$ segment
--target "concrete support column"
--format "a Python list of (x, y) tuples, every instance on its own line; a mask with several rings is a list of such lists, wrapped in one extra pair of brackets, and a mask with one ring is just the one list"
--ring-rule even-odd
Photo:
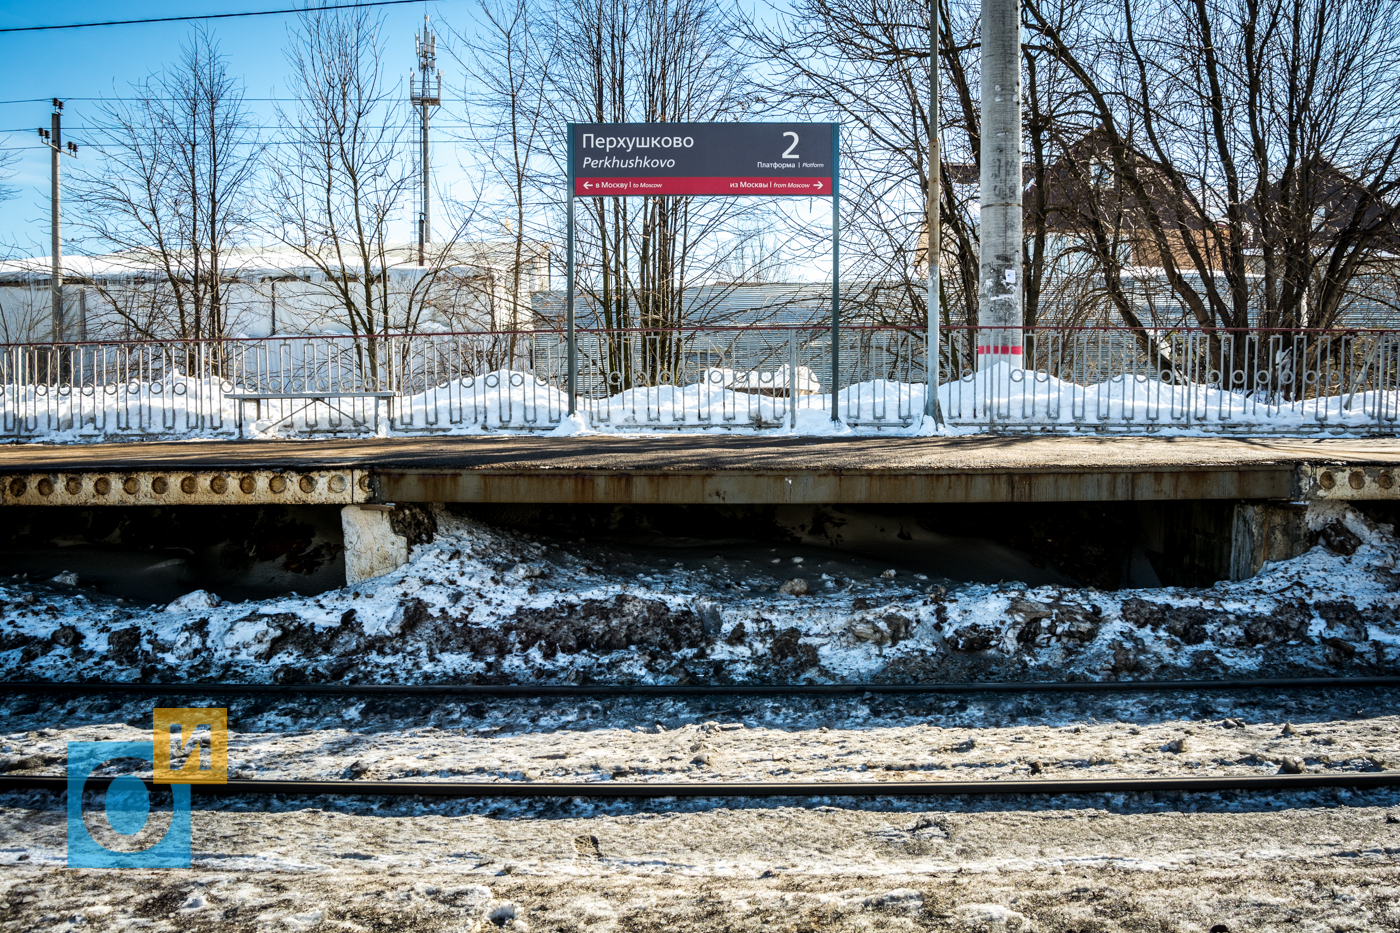
[(1022, 363), (1023, 284), (1022, 263), (1021, 54), (1019, 0), (981, 0), (981, 96), (979, 326), (977, 345), (979, 369), (1003, 361), (1019, 368)]
[(1308, 507), (1305, 503), (1241, 502), (1235, 506), (1232, 525), (1228, 580), (1236, 581), (1247, 580), (1259, 573), (1265, 562), (1288, 560), (1301, 555), (1314, 545), (1317, 537), (1309, 531)]
[(396, 533), (391, 525), (389, 509), (383, 506), (350, 505), (343, 508), (341, 514), (345, 553), (346, 583), (352, 585), (391, 572), (407, 562), (409, 547), (407, 538)]

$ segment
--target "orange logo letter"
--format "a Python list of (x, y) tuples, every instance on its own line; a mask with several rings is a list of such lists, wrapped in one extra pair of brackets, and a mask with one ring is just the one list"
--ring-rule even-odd
[[(153, 782), (161, 784), (227, 784), (227, 708), (155, 708), (153, 718)], [(189, 751), (188, 757), (179, 769), (171, 770), (172, 748), (177, 742), (180, 752)], [(197, 732), (201, 726), (208, 729), (208, 759), (202, 753)]]

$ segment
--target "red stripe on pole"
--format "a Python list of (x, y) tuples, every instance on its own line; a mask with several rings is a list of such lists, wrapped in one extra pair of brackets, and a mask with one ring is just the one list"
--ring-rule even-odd
[(988, 345), (979, 345), (976, 350), (980, 354), (1011, 354), (1018, 355), (1022, 353), (1022, 347), (1005, 345), (1000, 346)]
[(710, 195), (775, 195), (830, 196), (832, 186), (830, 177), (775, 178), (769, 177), (644, 177), (637, 178), (612, 177), (608, 178), (575, 178), (574, 193), (578, 196)]

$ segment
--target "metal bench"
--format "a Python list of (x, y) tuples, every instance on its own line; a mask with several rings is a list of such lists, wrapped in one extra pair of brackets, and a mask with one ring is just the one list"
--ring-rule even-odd
[(225, 397), (238, 403), (237, 416), (237, 426), (240, 439), (244, 436), (244, 423), (245, 405), (249, 402), (256, 403), (255, 420), (261, 419), (261, 402), (266, 401), (305, 400), (304, 404), (273, 422), (269, 427), (274, 427), (293, 418), (298, 414), (311, 408), (319, 402), (346, 418), (352, 425), (371, 426), (366, 422), (344, 411), (332, 403), (332, 399), (371, 398), (375, 400), (372, 428), (377, 432), (380, 420), (380, 400), (394, 398), (398, 394), (390, 391), (351, 391), (337, 390), (322, 392), (279, 392), (229, 393)]

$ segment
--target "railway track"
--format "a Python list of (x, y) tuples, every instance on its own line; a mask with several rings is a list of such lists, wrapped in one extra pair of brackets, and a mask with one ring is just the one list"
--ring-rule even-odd
[[(1322, 788), (1370, 789), (1400, 786), (1400, 771), (1193, 777), (940, 781), (718, 782), (650, 783), (615, 781), (589, 782), (489, 782), (296, 780), (231, 779), (225, 784), (191, 784), (196, 795), (221, 796), (281, 795), (420, 796), (459, 798), (644, 798), (887, 797), (1049, 795), (1095, 795), (1125, 793), (1213, 793), (1231, 791), (1291, 791)], [(28, 776), (0, 776), (0, 792), (40, 790), (63, 794), (70, 785), (66, 776), (32, 775)], [(93, 776), (85, 780), (84, 791), (103, 791), (115, 777)]]
[[(1400, 771), (1182, 777), (939, 781), (720, 782), (650, 783), (619, 781), (568, 782), (293, 780), (230, 779), (225, 785), (191, 785), (197, 795), (408, 796), (463, 798), (622, 798), (901, 797), (1147, 793), (1211, 793), (1231, 791), (1290, 791), (1321, 788), (1371, 789), (1400, 786)], [(668, 685), (471, 685), (427, 684), (280, 685), (213, 683), (92, 683), (0, 682), (0, 694), (174, 696), (403, 696), (485, 698), (717, 697), (732, 696), (834, 697), (867, 695), (1088, 693), (1375, 689), (1400, 688), (1400, 676), (1336, 678), (1287, 678), (1183, 681), (890, 684)], [(68, 791), (68, 777), (51, 775), (0, 775), (0, 792), (43, 790), (60, 794)], [(85, 790), (103, 790), (114, 778), (95, 776), (86, 780)]]
[(934, 683), (908, 684), (642, 685), (603, 685), (315, 684), (300, 685), (211, 683), (47, 682), (0, 682), (0, 693), (60, 695), (163, 695), (248, 696), (369, 695), (494, 698), (785, 696), (859, 696), (867, 694), (917, 695), (990, 693), (995, 694), (1234, 691), (1260, 689), (1314, 690), (1400, 687), (1400, 675), (1339, 678), (1293, 678), (1175, 681)]

